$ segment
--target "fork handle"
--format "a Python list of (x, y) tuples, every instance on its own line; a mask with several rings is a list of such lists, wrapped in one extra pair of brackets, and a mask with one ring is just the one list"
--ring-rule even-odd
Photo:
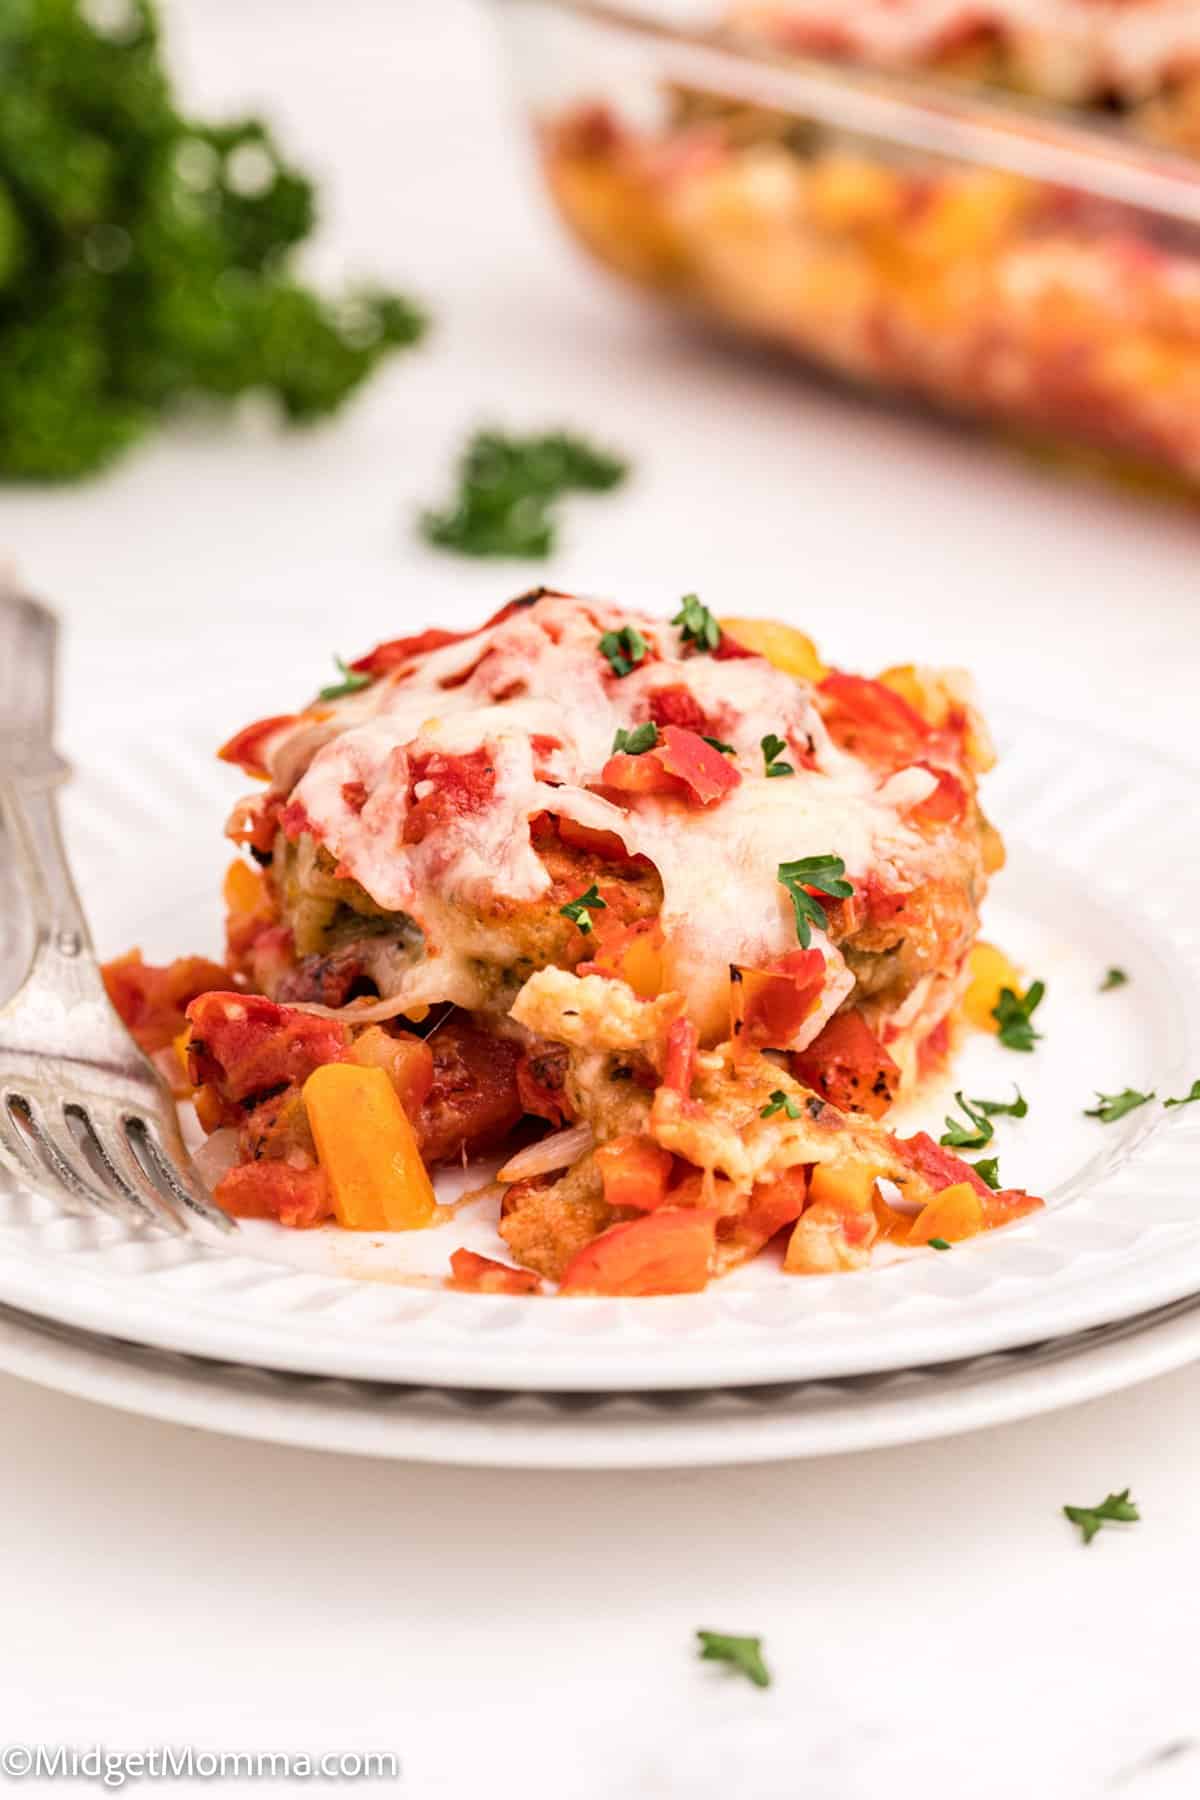
[(28, 768), (0, 765), (0, 809), (10, 832), (24, 889), (28, 897), (35, 935), (33, 970), (48, 963), (75, 968), (79, 985), (92, 990), (99, 979), (92, 942), (64, 850), (58, 815), (56, 788), (66, 765), (53, 772), (45, 759)]

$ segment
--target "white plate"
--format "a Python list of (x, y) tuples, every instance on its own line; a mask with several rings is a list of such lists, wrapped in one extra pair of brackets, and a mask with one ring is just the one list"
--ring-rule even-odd
[(46, 1387), (156, 1419), (263, 1441), (319, 1450), (460, 1466), (592, 1470), (715, 1466), (835, 1455), (931, 1440), (1032, 1417), (1100, 1397), (1171, 1371), (1200, 1358), (1200, 1300), (1189, 1300), (1124, 1324), (951, 1365), (823, 1382), (626, 1395), (513, 1392), (407, 1387), (329, 1380), (230, 1365), (123, 1344), (0, 1308), (0, 1369)]
[[(859, 1274), (799, 1280), (762, 1261), (696, 1297), (628, 1301), (472, 1296), (432, 1283), (460, 1235), (483, 1249), (496, 1241), (486, 1218), (389, 1240), (250, 1225), (224, 1251), (124, 1233), (107, 1222), (65, 1218), (43, 1200), (12, 1189), (0, 1195), (0, 1301), (83, 1328), (166, 1348), (311, 1374), (495, 1388), (658, 1389), (802, 1380), (908, 1367), (986, 1353), (1122, 1319), (1200, 1290), (1200, 1105), (1168, 1114), (1154, 1103), (1107, 1127), (1081, 1116), (1095, 1089), (1156, 1088), (1160, 1095), (1181, 1093), (1200, 1072), (1200, 843), (1193, 827), (1194, 777), (1130, 745), (1001, 713), (1003, 761), (988, 790), (989, 807), (1008, 838), (1013, 857), (989, 907), (988, 930), (1050, 987), (1038, 1020), (1046, 1038), (1032, 1057), (1014, 1054), (979, 1036), (969, 1044), (956, 1077), (970, 1094), (1003, 1095), (1017, 1078), (1032, 1102), (1026, 1121), (1000, 1121), (996, 1144), (1005, 1181), (1046, 1193), (1048, 1211), (1006, 1231)], [(240, 780), (213, 763), (210, 701), (183, 698), (130, 724), (115, 720), (77, 749), (81, 772), (69, 798), (69, 836), (81, 886), (106, 954), (140, 942), (151, 957), (217, 946), (222, 815)], [(1101, 995), (1097, 986), (1110, 963), (1129, 970), (1129, 986)], [(942, 1105), (928, 1104), (923, 1122), (939, 1131)]]

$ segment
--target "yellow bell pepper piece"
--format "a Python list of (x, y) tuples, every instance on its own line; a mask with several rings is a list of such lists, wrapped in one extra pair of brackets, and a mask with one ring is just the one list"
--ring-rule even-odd
[(927, 1204), (913, 1222), (907, 1238), (909, 1245), (927, 1244), (931, 1239), (939, 1238), (951, 1244), (980, 1233), (984, 1227), (983, 1210), (980, 1197), (969, 1183), (963, 1182), (944, 1189)]
[(413, 1129), (388, 1076), (382, 1068), (335, 1062), (316, 1068), (303, 1085), (303, 1098), (321, 1166), (329, 1181), (336, 1218), (344, 1228), (356, 1230), (410, 1230), (430, 1225), (438, 1212), (433, 1187), (421, 1157)]
[(979, 1029), (995, 1033), (1000, 1029), (992, 1014), (1003, 988), (1007, 987), (1017, 994), (1023, 991), (1022, 979), (1018, 970), (1005, 954), (994, 945), (980, 939), (972, 948), (968, 961), (969, 981), (962, 1002), (963, 1010), (969, 1021)]
[(798, 629), (777, 621), (727, 616), (719, 621), (722, 630), (727, 630), (734, 639), (748, 650), (762, 656), (786, 674), (815, 683), (823, 680), (828, 671), (819, 656), (812, 639)]
[(812, 1171), (809, 1190), (809, 1204), (814, 1205), (828, 1203), (843, 1211), (865, 1212), (871, 1210), (875, 1196), (875, 1182), (879, 1176), (888, 1172), (883, 1168), (863, 1163), (846, 1163), (842, 1164), (817, 1164)]

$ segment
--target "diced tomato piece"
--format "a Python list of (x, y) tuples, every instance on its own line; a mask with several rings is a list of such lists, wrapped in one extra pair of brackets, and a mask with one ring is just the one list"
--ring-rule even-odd
[(273, 1003), (264, 997), (227, 992), (207, 992), (190, 1003), (186, 1015), (190, 1029), (187, 1051), (190, 1078), (195, 1086), (212, 1085), (223, 1102), (235, 1109), (253, 1096), (304, 1081), (316, 1066), (344, 1059), (349, 1045), (349, 1032), (339, 1022)]
[(765, 970), (731, 967), (730, 1003), (731, 1035), (739, 1050), (752, 1047), (786, 1049), (818, 1002), (825, 980), (825, 961), (819, 949), (811, 948), (792, 951)]
[(247, 846), (267, 858), (272, 851), (276, 834), (279, 829), (280, 802), (277, 796), (258, 794), (242, 800), (236, 804), (227, 823), (225, 834), (234, 843)]
[(474, 634), (450, 631), (439, 628), (431, 628), (419, 633), (384, 642), (350, 665), (354, 672), (377, 677), (431, 652), (463, 640)]
[(362, 1066), (382, 1068), (386, 1072), (407, 1115), (415, 1123), (432, 1089), (434, 1078), (434, 1058), (429, 1044), (414, 1033), (401, 1030), (389, 1031), (378, 1025), (372, 1025), (359, 1032), (346, 1058)]
[(442, 829), (456, 821), (484, 811), (495, 792), (495, 771), (487, 750), (480, 749), (463, 755), (451, 755), (438, 752), (413, 760), (410, 775), (410, 793), (419, 785), (431, 784), (433, 790), (410, 802), (404, 824), (404, 843), (419, 844), (433, 831)]
[(645, 1136), (626, 1133), (602, 1145), (595, 1151), (595, 1160), (601, 1175), (606, 1203), (615, 1208), (626, 1207), (645, 1212), (653, 1211), (665, 1203), (673, 1162), (671, 1154)]
[(621, 751), (610, 758), (601, 771), (599, 785), (633, 795), (679, 796), (706, 805), (719, 800), (739, 785), (742, 777), (733, 762), (695, 732), (670, 725), (663, 729), (658, 747), (635, 757)]
[(785, 1171), (772, 1181), (756, 1183), (744, 1212), (720, 1220), (717, 1230), (722, 1262), (727, 1267), (734, 1261), (745, 1261), (756, 1255), (779, 1231), (799, 1218), (805, 1206), (808, 1188), (808, 1175), (804, 1167), (794, 1167)]
[(427, 1041), (434, 1060), (433, 1086), (415, 1121), (419, 1145), (426, 1164), (439, 1163), (500, 1141), (522, 1117), (524, 1108), (517, 1081), (517, 1068), (521, 1053), (519, 1045), (475, 1025), (468, 1014), (453, 1014)]
[(610, 1227), (576, 1253), (565, 1268), (561, 1284), (562, 1294), (621, 1296), (643, 1296), (700, 1292), (707, 1284), (715, 1243), (716, 1214), (693, 1208), (662, 1208), (641, 1218)]
[(900, 1079), (899, 1067), (880, 1043), (857, 1008), (836, 1014), (804, 1050), (792, 1053), (790, 1063), (793, 1076), (840, 1108), (859, 1110), (874, 1118), (882, 1117), (894, 1100)]
[(740, 784), (741, 776), (733, 761), (694, 731), (669, 724), (663, 729), (659, 746), (648, 754), (654, 756), (668, 774), (678, 777), (700, 804), (707, 805), (722, 798)]
[(103, 965), (101, 970), (109, 1000), (141, 1048), (150, 1055), (169, 1046), (186, 1027), (186, 1007), (199, 996), (215, 989), (227, 989), (230, 977), (226, 969), (202, 957), (182, 957), (163, 967), (144, 963), (140, 951), (136, 950)]
[(891, 1143), (896, 1154), (910, 1167), (927, 1181), (935, 1193), (963, 1182), (969, 1183), (982, 1198), (991, 1195), (991, 1191), (972, 1166), (935, 1141), (924, 1131), (907, 1138), (892, 1137)]
[(1007, 1224), (1044, 1208), (1045, 1201), (1021, 1190), (1000, 1190), (981, 1197), (985, 1229), (991, 1229)]
[(649, 711), (651, 720), (661, 729), (671, 725), (703, 734), (707, 726), (706, 715), (696, 695), (686, 686), (681, 683), (667, 685), (656, 690), (649, 697)]
[(938, 785), (927, 798), (911, 809), (910, 815), (914, 820), (934, 823), (949, 823), (959, 821), (965, 816), (969, 799), (967, 787), (958, 777), (948, 770), (924, 761), (912, 765), (926, 770), (937, 778)]
[(274, 734), (297, 722), (299, 715), (277, 715), (254, 722), (233, 735), (217, 752), (219, 759), (238, 766), (248, 775), (266, 778), (269, 772), (263, 760), (265, 745)]
[(713, 661), (735, 660), (756, 657), (759, 653), (743, 645), (726, 630), (722, 628), (718, 644), (711, 654)]
[(554, 1126), (561, 1126), (575, 1115), (565, 1091), (568, 1056), (564, 1047), (551, 1045), (541, 1049), (522, 1052), (516, 1067), (516, 1082), (519, 1098), (525, 1112), (544, 1119)]
[(674, 1020), (668, 1031), (663, 1085), (685, 1100), (690, 1097), (695, 1070), (695, 1062), (699, 1038), (698, 1029), (695, 1023), (686, 1015)]
[(540, 1278), (532, 1271), (518, 1269), (466, 1249), (458, 1249), (450, 1255), (451, 1274), (445, 1285), (464, 1291), (524, 1295), (540, 1292), (542, 1284)]
[(931, 731), (923, 718), (904, 698), (880, 682), (834, 670), (819, 685), (823, 713), (832, 736), (844, 747), (875, 761), (897, 768), (913, 762), (930, 739)]
[(284, 1162), (260, 1160), (235, 1167), (224, 1176), (214, 1191), (214, 1198), (225, 1211), (236, 1217), (274, 1219), (291, 1228), (306, 1228), (318, 1225), (333, 1216), (333, 1203), (326, 1177), (319, 1168), (297, 1169)]

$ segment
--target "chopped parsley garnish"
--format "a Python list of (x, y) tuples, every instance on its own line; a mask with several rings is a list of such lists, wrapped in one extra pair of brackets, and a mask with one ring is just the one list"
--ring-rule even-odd
[(764, 758), (765, 774), (767, 778), (773, 778), (794, 775), (795, 769), (790, 763), (778, 760), (782, 752), (788, 748), (785, 740), (773, 734), (768, 734), (761, 739), (761, 746)]
[(370, 684), (371, 678), (369, 674), (352, 671), (339, 655), (334, 657), (335, 665), (341, 673), (343, 680), (320, 689), (317, 698), (322, 701), (328, 701), (354, 694)]
[(941, 1237), (927, 1240), (928, 1247), (938, 1251), (947, 1251), (952, 1248), (951, 1243)]
[(1002, 1116), (1010, 1116), (1016, 1118), (1024, 1118), (1028, 1112), (1028, 1105), (1019, 1088), (1014, 1084), (1016, 1097), (1013, 1102), (998, 1102), (981, 1099), (972, 1102), (978, 1111), (989, 1117)]
[(1104, 992), (1123, 986), (1129, 981), (1129, 976), (1123, 969), (1114, 966), (1108, 969), (1104, 979), (1101, 983), (1099, 991)]
[(629, 730), (618, 728), (615, 735), (612, 748), (614, 753), (623, 753), (635, 756), (641, 755), (654, 748), (658, 737), (658, 727), (651, 721), (647, 721)]
[(721, 642), (721, 630), (714, 616), (700, 601), (697, 595), (690, 594), (683, 597), (680, 610), (669, 622), (679, 627), (681, 640), (684, 645), (691, 644), (698, 652), (705, 653), (715, 650)]
[(1021, 997), (1008, 987), (1003, 987), (992, 1015), (999, 1028), (998, 1034), (1000, 1043), (1011, 1050), (1030, 1052), (1041, 1035), (1033, 1028), (1032, 1017), (1045, 995), (1045, 983), (1036, 980)]
[(1118, 1094), (1107, 1095), (1097, 1091), (1098, 1107), (1085, 1110), (1085, 1116), (1094, 1117), (1106, 1124), (1116, 1122), (1133, 1110), (1147, 1103), (1155, 1097), (1153, 1091), (1145, 1094), (1127, 1087)]
[(800, 1118), (801, 1110), (799, 1104), (782, 1090), (776, 1089), (770, 1095), (769, 1103), (761, 1109), (760, 1116), (765, 1119), (783, 1111), (790, 1120)]
[(1182, 1106), (1200, 1101), (1200, 1078), (1193, 1082), (1188, 1093), (1184, 1096), (1168, 1098), (1163, 1101), (1164, 1108), (1170, 1108)]
[(1079, 1528), (1084, 1545), (1088, 1545), (1105, 1524), (1130, 1523), (1140, 1521), (1140, 1514), (1136, 1505), (1130, 1501), (1130, 1491), (1129, 1487), (1116, 1494), (1109, 1494), (1101, 1505), (1092, 1508), (1065, 1505), (1062, 1510), (1067, 1519)]
[(704, 736), (704, 741), (712, 747), (722, 754), (736, 754), (735, 747), (713, 736)]
[(725, 1662), (742, 1673), (757, 1687), (766, 1688), (771, 1684), (771, 1677), (762, 1655), (762, 1640), (758, 1637), (737, 1636), (701, 1630), (697, 1634), (701, 1659)]
[(998, 1172), (998, 1158), (994, 1157), (986, 1159), (982, 1159), (971, 1165), (975, 1171), (990, 1189), (997, 1191), (1000, 1187), (1000, 1180)]
[(807, 949), (811, 941), (811, 927), (814, 923), (822, 931), (828, 928), (828, 917), (823, 907), (807, 890), (811, 887), (832, 898), (849, 898), (854, 892), (853, 884), (844, 879), (844, 862), (840, 857), (831, 854), (798, 859), (778, 865), (777, 878), (787, 891), (793, 904), (798, 942)]
[(939, 1140), (942, 1146), (958, 1149), (980, 1149), (985, 1147), (994, 1136), (994, 1129), (979, 1103), (973, 1103), (966, 1099), (960, 1090), (955, 1095), (956, 1102), (966, 1116), (970, 1124), (965, 1124), (949, 1115), (945, 1116), (946, 1131)]
[(607, 660), (614, 674), (619, 678), (627, 677), (636, 665), (643, 661), (648, 651), (646, 640), (636, 626), (626, 626), (617, 631), (608, 631), (601, 636), (598, 647), (601, 653)]
[(583, 894), (559, 908), (560, 913), (575, 923), (580, 931), (586, 935), (592, 931), (593, 927), (589, 914), (594, 911), (605, 910), (607, 903), (599, 896), (597, 886), (593, 883)]
[(543, 557), (555, 547), (554, 505), (567, 491), (607, 491), (617, 486), (629, 472), (625, 461), (595, 448), (580, 437), (561, 432), (524, 438), (485, 429), (474, 434), (458, 464), (458, 491), (452, 503), (442, 511), (425, 511), (419, 518), (420, 532), (433, 545), (477, 557)]

